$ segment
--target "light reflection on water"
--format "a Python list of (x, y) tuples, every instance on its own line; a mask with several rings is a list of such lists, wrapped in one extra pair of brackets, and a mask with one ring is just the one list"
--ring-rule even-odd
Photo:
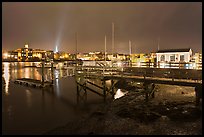
[(56, 93), (58, 97), (60, 94), (59, 81), (58, 77), (56, 80)]
[[(25, 64), (21, 62), (16, 62), (12, 63), (2, 62), (2, 78), (5, 82), (3, 89), (2, 100), (2, 128), (3, 134), (40, 134), (48, 130), (64, 125), (69, 121), (73, 120), (82, 113), (84, 113), (85, 109), (77, 110), (77, 102), (76, 85), (74, 77), (63, 77), (69, 75), (67, 70), (60, 70), (54, 69), (54, 77), (59, 79), (54, 79), (54, 91), (42, 91), (41, 89), (28, 87), (22, 85), (16, 84), (12, 81), (18, 78), (31, 78), (41, 80), (41, 76), (42, 72), (41, 68), (31, 67), (25, 67), (24, 68)], [(88, 103), (90, 103), (90, 106), (86, 105), (88, 112), (92, 105), (98, 105), (96, 104), (103, 102), (103, 98), (91, 92), (88, 92)], [(45, 77), (47, 80), (51, 80), (51, 68), (45, 68)]]
[(26, 89), (26, 96), (27, 102), (27, 106), (30, 107), (32, 106), (32, 94), (30, 90)]
[(10, 73), (9, 67), (9, 63), (5, 62), (7, 63), (4, 63), (4, 67), (3, 71), (4, 69), (3, 75), (2, 75), (5, 81), (5, 94), (8, 95), (9, 95), (8, 89), (9, 87)]

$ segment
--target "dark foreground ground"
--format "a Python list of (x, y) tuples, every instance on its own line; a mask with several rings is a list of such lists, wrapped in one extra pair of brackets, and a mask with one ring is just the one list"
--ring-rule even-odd
[(66, 125), (57, 128), (45, 133), (47, 135), (68, 135), (72, 134), (87, 135), (202, 135), (202, 101), (199, 106), (195, 107), (195, 95), (194, 88), (189, 87), (185, 87), (162, 85), (156, 85), (155, 90), (155, 98), (151, 99), (147, 102), (145, 102), (143, 94), (139, 96), (137, 92), (129, 92), (124, 96), (120, 98), (110, 102), (105, 105), (99, 107), (89, 114), (84, 115), (76, 121), (68, 123)]

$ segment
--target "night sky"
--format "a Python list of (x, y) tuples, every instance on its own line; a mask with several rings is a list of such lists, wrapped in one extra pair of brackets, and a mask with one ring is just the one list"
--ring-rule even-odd
[(2, 2), (2, 50), (12, 50), (23, 47), (27, 41), (29, 44), (30, 48), (38, 48), (46, 50), (54, 50), (57, 44), (60, 51), (65, 51), (71, 53), (75, 53), (76, 44), (75, 34), (78, 33), (78, 52), (100, 51), (104, 51), (104, 37), (107, 36), (107, 51), (111, 53), (112, 45), (112, 21), (115, 25), (115, 43), (114, 52), (125, 53), (129, 53), (129, 48), (128, 41), (131, 40), (132, 46), (132, 53), (148, 53), (157, 51), (159, 38), (160, 39), (159, 46), (160, 49), (180, 48), (192, 48), (193, 52), (202, 52), (202, 2), (177, 3), (144, 2), (122, 3), (110, 2), (106, 3), (92, 2), (77, 3), (65, 2), (66, 3), (58, 2), (51, 3), (43, 2), (29, 3), (17, 2), (16, 3), (8, 2), (10, 3)]

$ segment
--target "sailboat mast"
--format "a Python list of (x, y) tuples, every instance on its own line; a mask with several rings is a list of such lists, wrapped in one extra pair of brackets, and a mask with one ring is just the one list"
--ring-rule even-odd
[(105, 64), (106, 62), (106, 34), (105, 36)]
[(159, 48), (160, 44), (159, 46), (160, 42), (160, 36), (158, 39), (158, 50), (159, 52)]
[(131, 46), (131, 41), (129, 39), (129, 53), (131, 56), (132, 52), (131, 49), (132, 51)]
[(77, 59), (77, 43), (78, 45), (77, 36), (77, 31), (75, 35), (76, 45), (76, 50), (75, 48), (76, 52), (75, 50), (76, 54), (76, 61)]
[(112, 21), (112, 55), (114, 51), (114, 23)]

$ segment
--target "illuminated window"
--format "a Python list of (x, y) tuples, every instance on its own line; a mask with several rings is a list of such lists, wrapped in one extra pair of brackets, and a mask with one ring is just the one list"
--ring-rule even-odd
[(160, 59), (160, 61), (165, 61), (165, 56), (163, 54)]
[(180, 55), (180, 61), (184, 61), (184, 55)]
[(170, 61), (175, 61), (175, 55), (171, 55), (173, 56), (170, 56)]

